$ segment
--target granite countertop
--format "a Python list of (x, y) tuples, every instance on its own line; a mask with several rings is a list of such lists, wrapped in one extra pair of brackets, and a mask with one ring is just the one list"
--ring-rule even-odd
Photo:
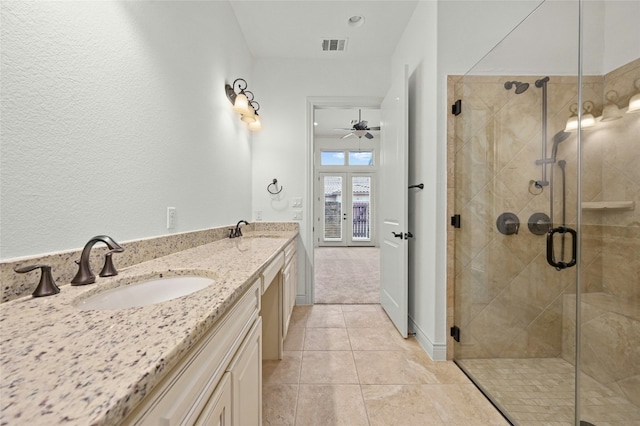
[[(25, 297), (0, 305), (0, 424), (47, 424), (115, 425), (120, 423), (126, 416), (257, 278), (266, 265), (296, 236), (298, 232), (275, 232), (271, 233), (246, 233), (244, 237), (217, 241), (122, 269), (115, 278), (98, 278), (95, 284), (83, 286), (62, 286), (60, 294), (41, 298)], [(150, 306), (118, 310), (82, 311), (74, 307), (77, 302), (106, 289), (157, 277), (177, 275), (196, 275), (214, 278), (215, 284), (190, 295)]]

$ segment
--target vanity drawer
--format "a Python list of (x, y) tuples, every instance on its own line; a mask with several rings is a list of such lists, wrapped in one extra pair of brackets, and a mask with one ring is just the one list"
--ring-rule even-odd
[(295, 255), (296, 251), (297, 242), (295, 239), (289, 243), (285, 248), (284, 251), (285, 261), (285, 265), (287, 265)]
[(265, 269), (261, 274), (263, 279), (262, 289), (262, 293), (266, 292), (269, 287), (273, 281), (284, 265), (284, 253), (280, 252), (274, 259)]
[(230, 362), (257, 318), (260, 307), (260, 280), (257, 280), (223, 318), (213, 326), (212, 330), (195, 346), (173, 370), (151, 393), (136, 411), (135, 416), (126, 424), (147, 425), (163, 425), (170, 426), (182, 424), (193, 424), (216, 388)]

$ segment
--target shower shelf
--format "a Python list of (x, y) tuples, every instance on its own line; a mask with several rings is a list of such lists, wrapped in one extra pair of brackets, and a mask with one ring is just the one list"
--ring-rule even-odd
[(582, 210), (635, 210), (635, 201), (600, 201), (598, 202), (582, 202)]

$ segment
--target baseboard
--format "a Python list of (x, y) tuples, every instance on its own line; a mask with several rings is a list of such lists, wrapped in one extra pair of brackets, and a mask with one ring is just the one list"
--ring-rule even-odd
[(437, 344), (432, 342), (418, 325), (414, 321), (410, 316), (409, 319), (409, 330), (415, 334), (415, 338), (428, 355), (435, 361), (446, 361), (446, 344)]

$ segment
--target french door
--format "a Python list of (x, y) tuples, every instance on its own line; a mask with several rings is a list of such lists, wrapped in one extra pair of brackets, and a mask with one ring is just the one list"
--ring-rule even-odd
[(357, 173), (349, 172), (341, 173), (319, 172), (317, 179), (317, 206), (316, 219), (319, 231), (317, 235), (319, 246), (374, 246), (373, 225), (374, 212), (373, 173)]

